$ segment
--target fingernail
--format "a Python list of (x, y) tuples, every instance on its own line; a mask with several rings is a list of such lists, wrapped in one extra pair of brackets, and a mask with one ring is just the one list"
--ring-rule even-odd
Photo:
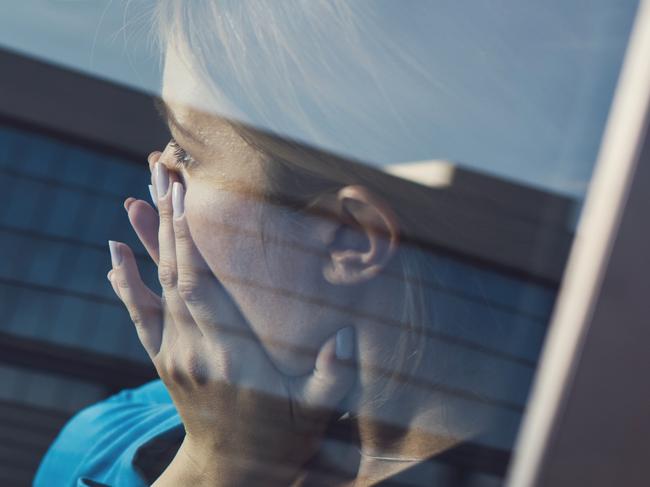
[(149, 164), (155, 164), (158, 160), (160, 158), (161, 152), (159, 151), (154, 151), (150, 153), (147, 158)]
[(107, 277), (107, 278), (110, 283), (111, 279), (111, 275), (113, 271), (111, 270), (109, 270), (106, 277)]
[(159, 199), (164, 197), (167, 193), (169, 185), (169, 175), (167, 170), (164, 164), (158, 162), (155, 167), (156, 175), (156, 183), (158, 194)]
[(149, 184), (148, 186), (151, 198), (154, 205), (157, 209), (157, 198), (156, 198), (153, 185)]
[(135, 198), (127, 198), (129, 199), (125, 200), (124, 205), (125, 210), (128, 212), (130, 206), (135, 200)]
[(336, 335), (336, 350), (335, 352), (338, 359), (343, 360), (348, 360), (352, 359), (354, 352), (354, 332), (352, 327), (346, 327), (338, 331)]
[(109, 239), (109, 247), (111, 258), (112, 265), (114, 268), (119, 266), (121, 264), (122, 258), (121, 252), (118, 243)]
[(174, 182), (172, 188), (172, 194), (173, 214), (174, 218), (179, 218), (183, 215), (184, 209), (184, 192), (182, 184), (178, 182)]

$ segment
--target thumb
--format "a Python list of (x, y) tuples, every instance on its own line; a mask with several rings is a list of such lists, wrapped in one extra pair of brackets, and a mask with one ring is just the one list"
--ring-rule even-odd
[(308, 376), (295, 379), (291, 385), (290, 390), (296, 406), (300, 409), (301, 415), (309, 417), (320, 416), (331, 414), (351, 390), (354, 384), (356, 375), (355, 347), (355, 336), (353, 327), (347, 327), (340, 330), (322, 346), (317, 357), (314, 369)]

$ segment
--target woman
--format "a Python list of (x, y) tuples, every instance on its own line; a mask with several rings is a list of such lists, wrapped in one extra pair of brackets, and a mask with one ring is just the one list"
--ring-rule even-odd
[[(163, 2), (157, 11), (165, 54), (162, 110), (174, 137), (164, 150), (149, 155), (155, 209), (144, 201), (128, 198), (124, 205), (134, 229), (158, 267), (162, 298), (141, 281), (131, 249), (123, 243), (110, 242), (112, 268), (107, 277), (131, 316), (140, 339), (162, 379), (133, 391), (126, 391), (82, 412), (67, 425), (41, 466), (35, 485), (185, 485), (250, 485), (339, 484), (374, 485), (446, 451), (485, 431), (494, 413), (472, 389), (479, 378), (476, 360), (460, 353), (442, 326), (432, 319), (431, 266), (427, 246), (431, 232), (454, 231), (443, 222), (430, 222), (431, 191), (327, 152), (333, 140), (354, 144), (335, 132), (350, 100), (338, 75), (372, 79), (374, 48), (363, 39), (373, 24), (342, 3), (333, 2)], [(347, 123), (378, 131), (362, 109), (374, 102), (360, 99)], [(382, 54), (390, 67), (408, 63), (392, 47)], [(323, 23), (332, 27), (326, 39), (319, 37)], [(322, 57), (304, 45), (305, 38), (312, 40)], [(406, 73), (400, 73), (394, 82), (403, 89)], [(432, 473), (418, 480), (427, 485)]]

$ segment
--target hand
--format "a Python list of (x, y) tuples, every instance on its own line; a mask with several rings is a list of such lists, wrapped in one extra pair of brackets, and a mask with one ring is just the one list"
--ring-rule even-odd
[(159, 276), (163, 290), (162, 299), (142, 283), (132, 251), (125, 244), (112, 242), (113, 269), (108, 278), (130, 314), (142, 343), (170, 393), (185, 427), (186, 438), (170, 470), (174, 476), (186, 469), (212, 482), (239, 484), (261, 476), (267, 485), (272, 478), (280, 485), (288, 485), (315, 452), (332, 412), (350, 389), (355, 377), (349, 353), (353, 336), (350, 328), (345, 328), (325, 343), (317, 355), (313, 372), (303, 377), (286, 377), (277, 371), (227, 292), (209, 269), (194, 244), (183, 211), (184, 189), (160, 162), (157, 166), (157, 185), (162, 194), (158, 199), (159, 214), (158, 245), (143, 242), (154, 259), (159, 256)]
[[(148, 202), (131, 197), (124, 201), (124, 207), (127, 212), (129, 220), (138, 237), (154, 262), (157, 265), (159, 261), (159, 247), (158, 243), (159, 221), (159, 216), (157, 212)], [(152, 174), (149, 189), (152, 201), (157, 205), (157, 196), (153, 169), (163, 153), (154, 150), (148, 157), (149, 168)]]

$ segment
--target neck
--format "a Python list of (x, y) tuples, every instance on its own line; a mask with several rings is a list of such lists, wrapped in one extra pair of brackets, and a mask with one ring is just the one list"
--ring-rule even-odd
[(361, 451), (356, 485), (375, 485), (379, 482), (427, 460), (457, 444), (458, 440), (441, 438), (434, 440), (430, 438), (425, 439), (412, 437), (405, 439), (390, 452), (377, 452), (369, 453)]
[(332, 485), (351, 485), (358, 486), (373, 485), (417, 464), (427, 460), (457, 444), (459, 440), (439, 437), (435, 437), (419, 428), (404, 429), (400, 435), (393, 424), (380, 424), (359, 418), (348, 418), (337, 421), (330, 433), (321, 446), (318, 458), (315, 464), (319, 466), (319, 471), (332, 471)]

